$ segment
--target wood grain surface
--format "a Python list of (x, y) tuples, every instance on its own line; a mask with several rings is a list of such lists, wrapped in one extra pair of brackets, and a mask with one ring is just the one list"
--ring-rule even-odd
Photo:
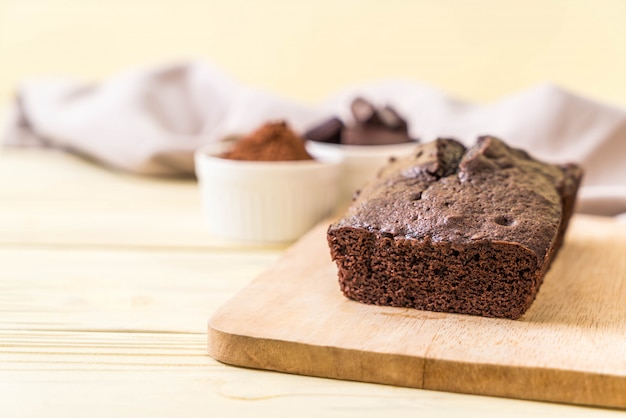
[(213, 239), (202, 226), (197, 187), (193, 180), (177, 181), (133, 177), (108, 170), (67, 154), (40, 150), (0, 151), (0, 416), (4, 418), (61, 417), (65, 418), (186, 417), (376, 417), (391, 413), (396, 417), (500, 417), (523, 418), (531, 416), (604, 417), (624, 416), (621, 411), (415, 389), (270, 372), (229, 366), (212, 359), (206, 352), (206, 321), (219, 307), (277, 260), (282, 249), (241, 247)]
[(565, 245), (547, 277), (535, 302), (520, 321), (365, 305), (344, 298), (338, 288), (335, 265), (330, 261), (325, 238), (326, 224), (321, 225), (286, 252), (282, 259), (234, 297), (211, 318), (209, 325), (209, 353), (218, 360), (236, 365), (294, 373), (446, 391), (591, 405), (626, 408), (626, 232), (623, 226), (600, 218), (576, 216), (573, 220)]
[(212, 249), (220, 250), (227, 249), (241, 250), (252, 249), (285, 249), (284, 245), (270, 247), (230, 242), (213, 238), (208, 232), (203, 220), (197, 183), (194, 179), (163, 179), (132, 175), (90, 164), (85, 160), (62, 152), (37, 149), (6, 149), (0, 152), (0, 219), (0, 244), (109, 247), (118, 248), (122, 247)]

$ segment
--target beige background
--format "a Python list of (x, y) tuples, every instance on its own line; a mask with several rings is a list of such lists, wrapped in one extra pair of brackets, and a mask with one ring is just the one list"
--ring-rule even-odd
[(6, 102), (20, 79), (28, 76), (57, 74), (99, 79), (129, 66), (146, 65), (188, 58), (210, 59), (239, 80), (306, 102), (318, 101), (346, 84), (388, 77), (399, 77), (427, 82), (465, 99), (487, 101), (539, 82), (553, 81), (586, 95), (626, 107), (626, 0), (579, 1), (497, 0), (381, 1), (331, 0), (300, 1), (278, 0), (253, 1), (159, 0), (0, 0), (0, 102)]

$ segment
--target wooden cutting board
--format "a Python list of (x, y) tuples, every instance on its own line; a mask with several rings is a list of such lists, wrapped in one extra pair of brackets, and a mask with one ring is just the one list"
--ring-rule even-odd
[(365, 305), (346, 299), (339, 291), (335, 267), (330, 259), (325, 237), (327, 225), (320, 225), (291, 247), (278, 262), (257, 278), (215, 313), (209, 322), (209, 353), (216, 359), (229, 364), (298, 374), (464, 393), (626, 408), (626, 226), (601, 218), (576, 216), (573, 220), (564, 245), (530, 310), (518, 321)]

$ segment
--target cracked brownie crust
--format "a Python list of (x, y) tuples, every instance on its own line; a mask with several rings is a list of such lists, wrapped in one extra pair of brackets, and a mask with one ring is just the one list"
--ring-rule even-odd
[(523, 315), (533, 301), (553, 258), (561, 245), (582, 176), (581, 168), (572, 164), (559, 166), (534, 160), (526, 152), (510, 147), (497, 138), (485, 136), (469, 149), (453, 139), (441, 139), (418, 146), (411, 156), (392, 161), (358, 194), (345, 216), (330, 226), (327, 235), (332, 257), (338, 266), (340, 288), (347, 297), (364, 303), (516, 319)]

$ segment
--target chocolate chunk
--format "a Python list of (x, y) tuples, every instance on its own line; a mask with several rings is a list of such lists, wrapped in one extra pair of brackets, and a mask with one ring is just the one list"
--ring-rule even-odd
[(392, 106), (388, 106), (378, 109), (369, 101), (361, 97), (356, 97), (351, 104), (351, 109), (356, 123), (346, 127), (339, 118), (332, 118), (321, 123), (308, 130), (303, 136), (312, 141), (350, 145), (390, 145), (417, 141), (409, 137), (407, 123)]
[(333, 117), (313, 127), (304, 134), (304, 138), (314, 141), (328, 143), (334, 143), (339, 144), (341, 141), (341, 132), (344, 127), (344, 123), (337, 117)]
[(530, 158), (527, 153), (521, 152), (510, 147), (497, 138), (487, 136), (483, 136), (478, 138), (476, 145), (470, 149), (460, 162), (460, 179), (464, 180), (473, 174), (480, 172), (506, 169), (514, 166), (515, 159), (527, 160)]
[(357, 124), (373, 125), (378, 126), (384, 126), (383, 122), (380, 118), (378, 114), (374, 105), (370, 102), (363, 98), (359, 97), (354, 99), (351, 105), (351, 110)]
[(411, 142), (412, 140), (406, 133), (399, 131), (393, 131), (380, 126), (362, 125), (357, 125), (352, 127), (344, 128), (342, 132), (342, 144), (349, 145), (387, 145), (405, 143)]
[(409, 179), (414, 179), (431, 180), (436, 179), (454, 174), (458, 167), (460, 159), (464, 156), (465, 148), (461, 143), (453, 139), (439, 139), (429, 143), (423, 144), (418, 152), (410, 159), (404, 158), (393, 162), (396, 164), (389, 164), (381, 170), (381, 175), (394, 177), (399, 176)]
[(384, 125), (393, 130), (396, 130), (406, 132), (408, 131), (407, 122), (397, 113), (395, 109), (390, 106), (386, 106), (377, 111), (379, 118), (383, 123)]

